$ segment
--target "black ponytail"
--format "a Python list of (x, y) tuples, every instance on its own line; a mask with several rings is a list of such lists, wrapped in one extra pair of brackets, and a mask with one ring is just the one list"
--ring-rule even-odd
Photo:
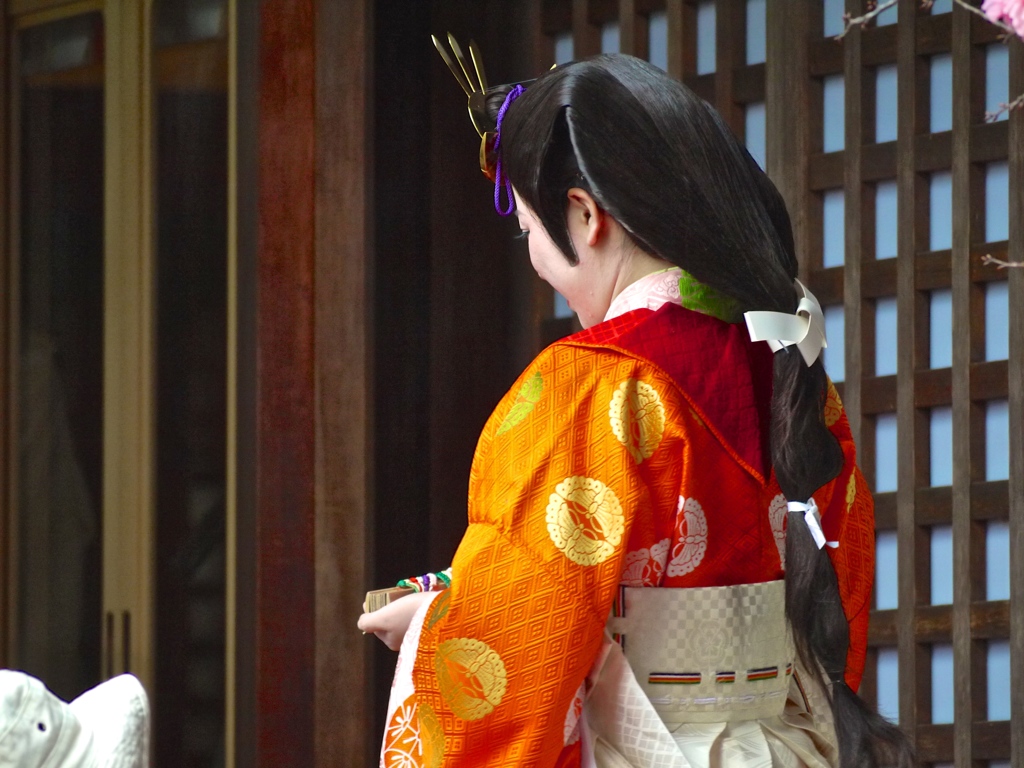
[[(682, 85), (648, 63), (615, 54), (557, 67), (539, 79), (510, 107), (503, 122), (502, 159), (509, 178), (570, 263), (577, 263), (565, 216), (568, 188), (582, 187), (624, 227), (639, 248), (685, 269), (701, 282), (737, 300), (743, 310), (795, 311), (797, 263), (789, 217), (778, 191), (713, 109)], [(913, 764), (913, 751), (905, 733), (870, 709), (844, 682), (850, 628), (843, 611), (837, 576), (826, 551), (818, 549), (800, 512), (788, 517), (786, 552), (786, 612), (802, 664), (812, 675), (828, 677), (842, 768), (875, 768), (881, 763), (907, 768)], [(803, 502), (840, 473), (844, 462), (841, 448), (823, 421), (828, 379), (820, 360), (809, 367), (797, 351), (775, 353), (770, 435), (773, 470), (786, 498)]]

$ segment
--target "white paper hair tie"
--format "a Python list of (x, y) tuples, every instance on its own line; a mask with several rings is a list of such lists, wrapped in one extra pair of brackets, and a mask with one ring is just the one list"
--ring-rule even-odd
[(806, 524), (818, 549), (822, 549), (826, 545), (832, 548), (838, 548), (839, 543), (835, 541), (826, 541), (825, 535), (821, 526), (819, 508), (813, 498), (810, 498), (807, 503), (790, 501), (786, 503), (789, 511), (803, 512)]
[(766, 341), (774, 352), (795, 344), (809, 367), (818, 359), (822, 349), (827, 347), (824, 325), (824, 317), (819, 303), (812, 293), (798, 280), (794, 281), (802, 293), (795, 315), (769, 311), (746, 311), (744, 315), (751, 341)]

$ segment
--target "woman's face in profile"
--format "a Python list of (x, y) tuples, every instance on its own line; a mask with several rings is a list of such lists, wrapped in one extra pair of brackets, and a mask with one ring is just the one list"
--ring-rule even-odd
[(609, 277), (590, 256), (586, 242), (575, 236), (572, 225), (570, 230), (579, 258), (577, 264), (571, 265), (535, 215), (515, 193), (516, 208), (515, 213), (528, 244), (531, 263), (540, 278), (549, 284), (565, 298), (569, 306), (578, 316), (583, 328), (602, 322), (610, 304), (612, 286)]

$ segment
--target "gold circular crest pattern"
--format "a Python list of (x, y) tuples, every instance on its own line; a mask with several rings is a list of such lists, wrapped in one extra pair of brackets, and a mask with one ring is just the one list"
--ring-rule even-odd
[(385, 742), (381, 763), (384, 768), (438, 768), (442, 765), (445, 740), (444, 733), (434, 712), (428, 705), (418, 703), (413, 693), (397, 708), (385, 732)]
[(631, 378), (621, 383), (613, 395), (609, 408), (609, 416), (612, 430), (617, 439), (624, 445), (637, 464), (652, 456), (662, 439), (666, 422), (665, 409), (657, 390), (652, 386), (641, 380)]
[(824, 418), (826, 427), (830, 428), (842, 418), (843, 406), (837, 390), (830, 379), (828, 384), (826, 401), (824, 407)]
[(848, 512), (851, 510), (857, 495), (857, 490), (856, 471), (851, 473), (846, 491), (846, 503)]
[(492, 712), (502, 700), (507, 686), (507, 676), (504, 664), (498, 653), (485, 643), (474, 638), (456, 638), (442, 642), (438, 647), (435, 656), (435, 667), (441, 695), (456, 716), (465, 720), (478, 720)]
[(554, 545), (575, 564), (586, 566), (597, 565), (610, 557), (621, 542), (624, 531), (624, 516), (620, 502), (612, 489), (596, 479), (573, 475), (558, 484), (550, 496), (546, 512), (547, 529)]

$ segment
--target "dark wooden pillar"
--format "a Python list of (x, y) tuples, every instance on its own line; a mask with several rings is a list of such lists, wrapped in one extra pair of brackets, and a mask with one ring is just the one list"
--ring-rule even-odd
[(238, 565), (236, 670), (236, 766), (359, 766), (371, 763), (366, 750), (369, 645), (355, 628), (371, 562), (372, 384), (371, 298), (372, 248), (369, 172), (372, 162), (370, 64), (373, 50), (368, 2), (333, 3), (328, 0), (265, 0), (253, 9), (239, 7)]
[(256, 719), (257, 766), (314, 765), (315, 599), (315, 491), (316, 467), (315, 398), (315, 248), (316, 68), (314, 0), (265, 0), (260, 7), (259, 28), (258, 201), (256, 275), (257, 284), (256, 477)]
[[(1012, 308), (1009, 320), (1009, 425), (1024, 424), (1024, 267), (1009, 270), (1009, 304)], [(1024, 435), (1019, 428), (1011, 425), (1010, 436), (1009, 512), (1010, 540), (1010, 582), (1018, 591), (1024, 583)], [(1024, 208), (1024, 110), (1017, 110), (1010, 115), (1009, 138), (1010, 197), (1009, 238), (1007, 260), (1024, 264), (1024, 222), (1019, 214)], [(1019, 591), (1011, 594), (1010, 622), (1011, 672), (1011, 718), (1019, 724), (1024, 716), (1024, 601)], [(1010, 41), (1010, 95), (1024, 93), (1024, 41)], [(1011, 728), (1011, 765), (1024, 763), (1024, 728)]]
[(365, 591), (372, 587), (374, 470), (373, 281), (375, 254), (372, 220), (373, 114), (372, 64), (374, 48), (371, 0), (316, 0), (315, 268), (314, 273), (315, 344), (313, 429), (316, 437), (315, 488), (315, 767), (374, 766), (376, 746), (365, 739), (372, 721), (369, 662), (372, 645), (355, 628)]
[[(0, 424), (11, 425), (11, 409), (9, 364), (12, 360), (9, 338), (10, 289), (9, 282), (12, 272), (8, 265), (12, 256), (8, 225), (11, 203), (10, 196), (8, 127), (10, 120), (8, 88), (4, 87), (0, 89), (0, 149), (0, 209), (0, 231), (6, 234), (0, 242), (0, 338)], [(10, 513), (12, 501), (6, 477), (0, 497), (0, 552), (11, 552)], [(10, 54), (8, 42), (9, 27), (7, 15), (7, 2), (0, 2), (0, 61), (4, 62), (6, 73)], [(11, 608), (9, 602), (10, 594), (9, 581), (12, 576), (7, 565), (0, 573), (0, 616), (9, 616)], [(11, 664), (10, 633), (6, 626), (0, 633), (0, 664), (7, 666)], [(0, 470), (7, 472), (9, 465), (9, 431), (5, 431), (0, 439)]]

